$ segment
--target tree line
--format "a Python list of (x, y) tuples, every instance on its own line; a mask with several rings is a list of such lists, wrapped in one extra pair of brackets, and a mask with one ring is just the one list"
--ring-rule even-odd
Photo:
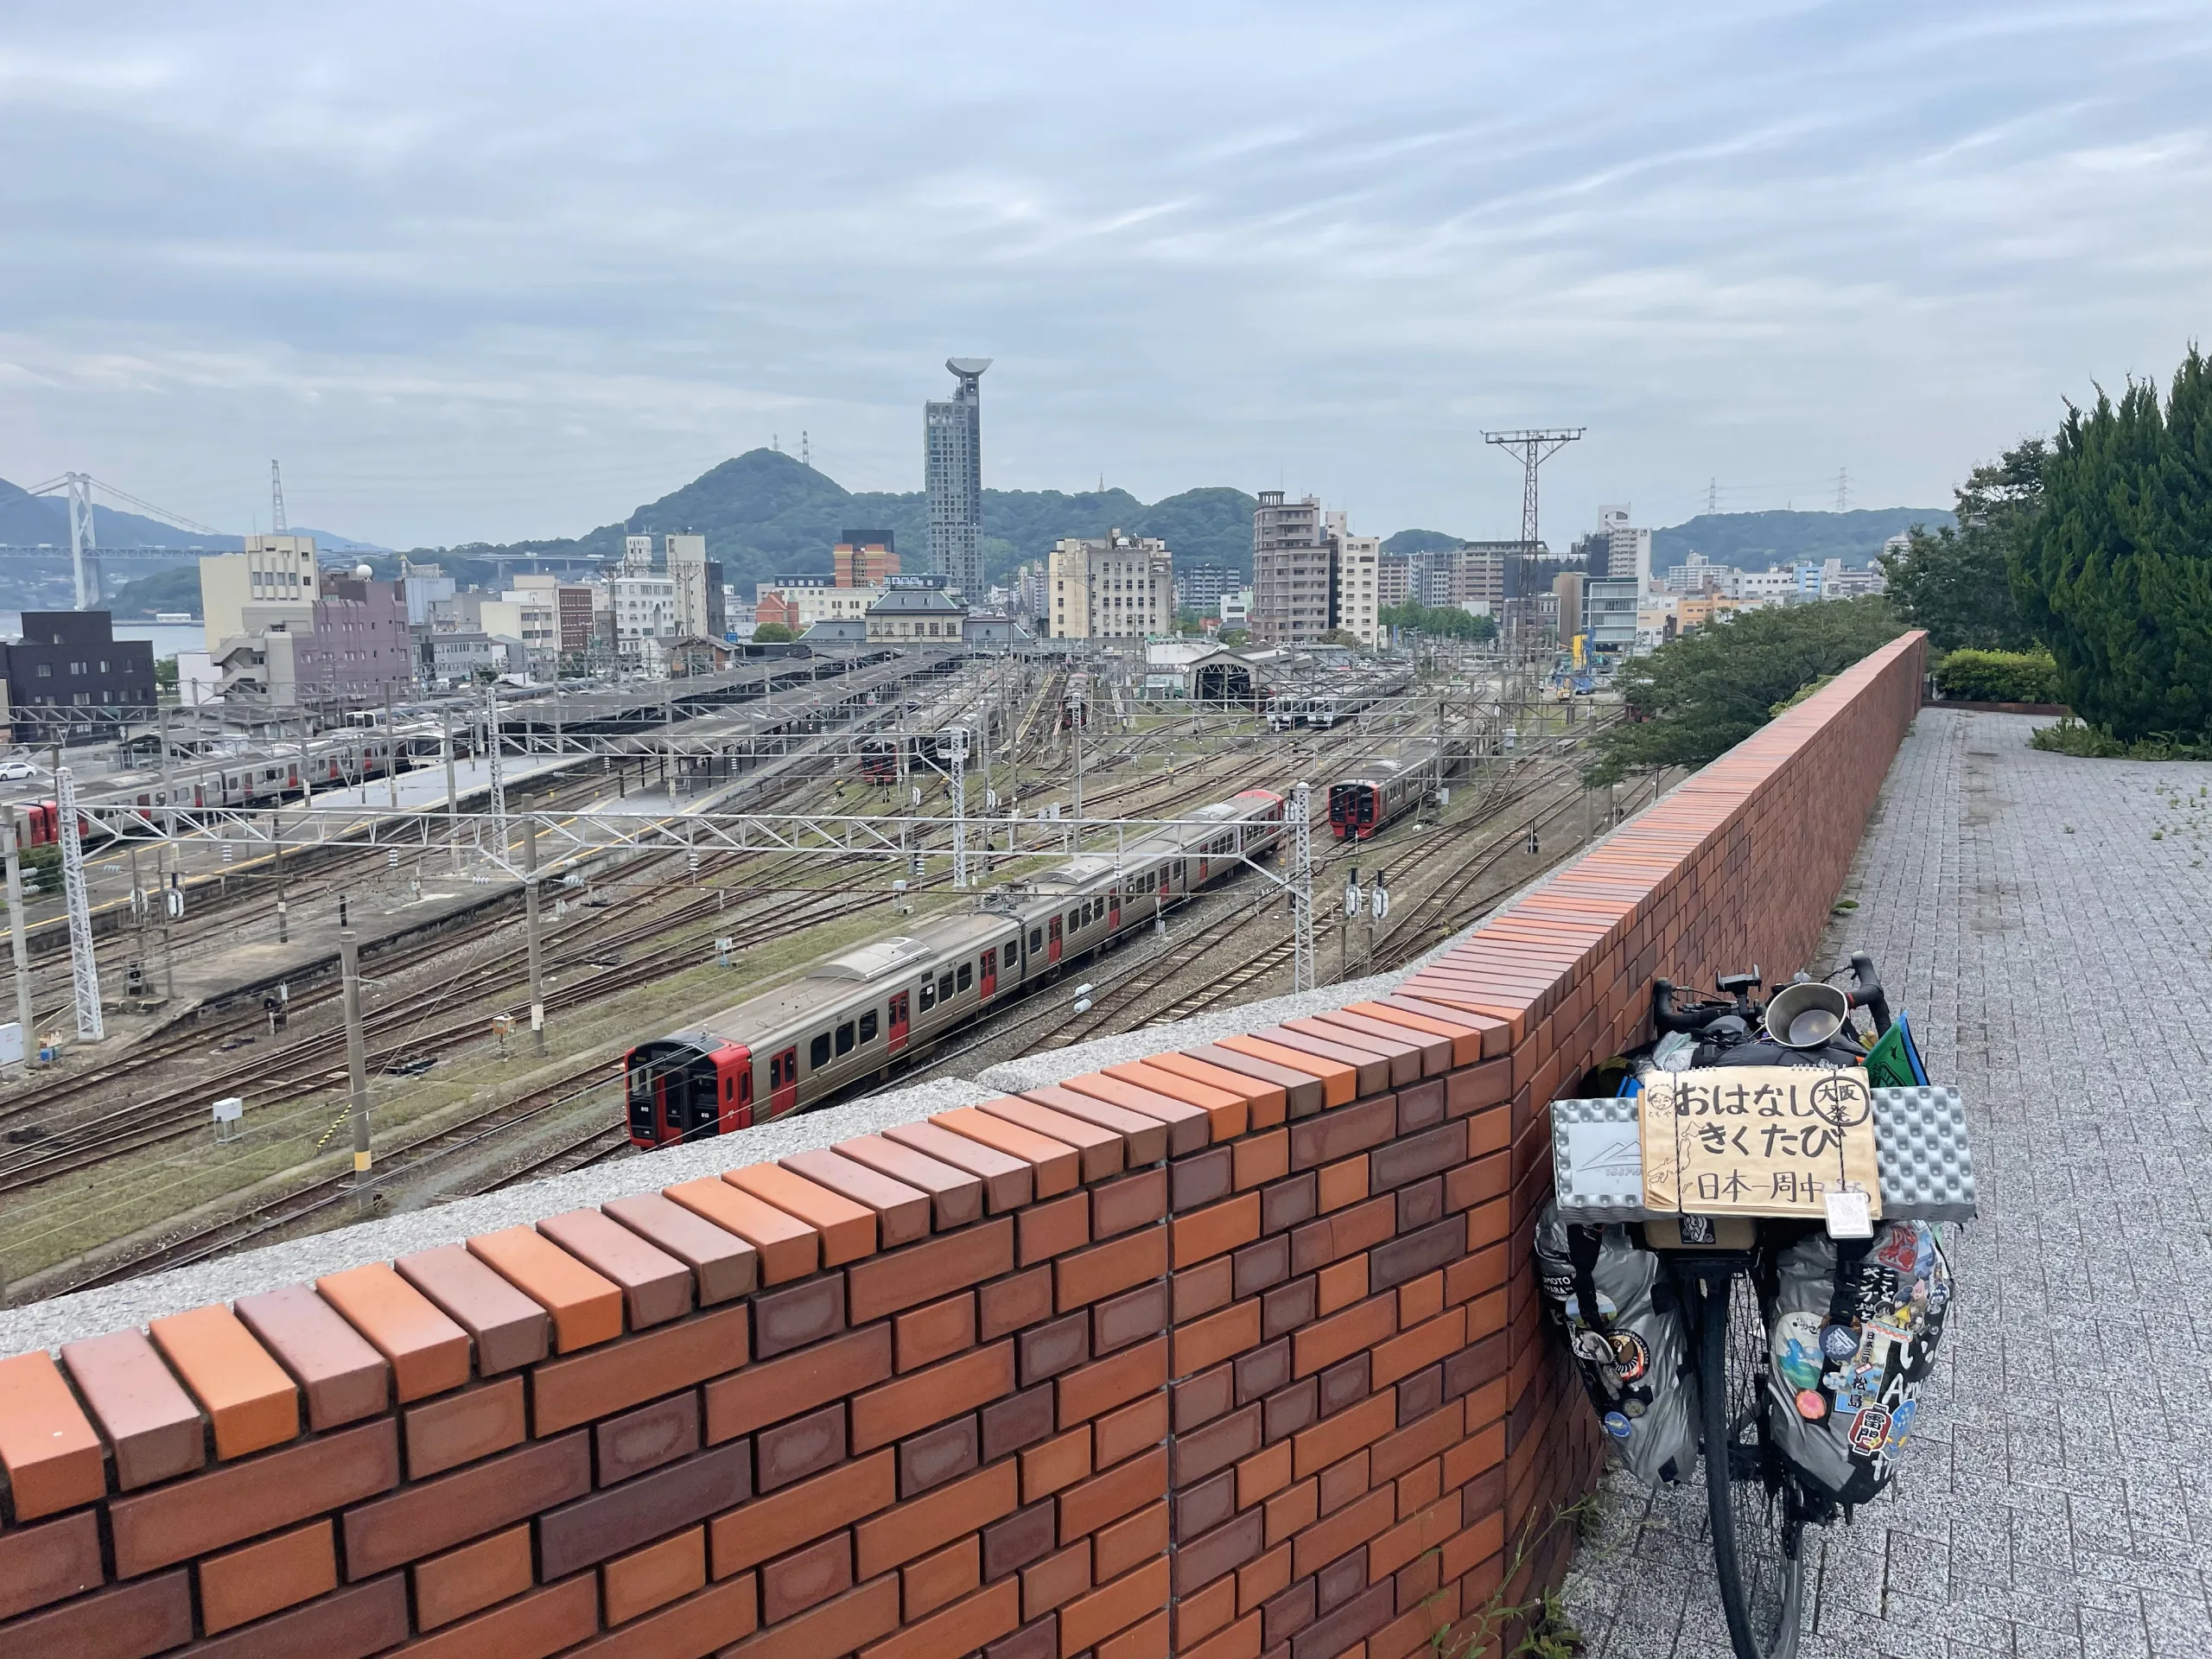
[(1924, 628), (1936, 653), (1955, 658), (1955, 694), (1986, 696), (2005, 688), (2069, 707), (2082, 725), (2037, 738), (2082, 753), (2203, 753), (2212, 744), (2212, 368), (2192, 346), (2163, 398), (2155, 382), (2131, 382), (2117, 398), (2100, 389), (2091, 405), (2069, 405), (2055, 435), (2030, 436), (1979, 467), (1956, 489), (1956, 524), (1931, 531), (1916, 524), (1902, 550), (1882, 556), (1885, 595), (1755, 612), (1674, 641), (1624, 667), (1619, 678), (1630, 720), (1602, 736), (1586, 777), (1599, 785), (1654, 766), (1700, 766), (1748, 735), (1796, 696), (1909, 627)]

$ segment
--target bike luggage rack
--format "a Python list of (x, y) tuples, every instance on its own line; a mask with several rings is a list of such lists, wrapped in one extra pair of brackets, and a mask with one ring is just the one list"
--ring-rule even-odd
[[(1871, 1089), (1883, 1219), (1964, 1222), (1977, 1216), (1974, 1167), (1961, 1096), (1950, 1084)], [(1652, 1211), (1643, 1208), (1639, 1122), (1640, 1096), (1559, 1099), (1550, 1103), (1557, 1205), (1562, 1222), (1595, 1224), (1674, 1218), (1675, 1211)]]

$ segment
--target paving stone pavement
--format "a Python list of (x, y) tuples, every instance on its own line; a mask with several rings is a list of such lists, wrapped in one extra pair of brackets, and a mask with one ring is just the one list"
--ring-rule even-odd
[[(1830, 931), (1820, 969), (1862, 948), (1873, 954), (1894, 1006), (1906, 1007), (1931, 1076), (1962, 1088), (1975, 1157), (1980, 1220), (1944, 1230), (1958, 1287), (1909, 1448), (1890, 1491), (1844, 1526), (1814, 1532), (1803, 1659), (2200, 1659), (2212, 1642), (2212, 765), (2082, 760), (2029, 749), (2031, 718), (1926, 709), (1899, 753), (1845, 894), (1859, 905)], [(1567, 1592), (1592, 1659), (1702, 1659), (1730, 1651), (1710, 1569), (1702, 1483), (1654, 1496), (1616, 1469)]]

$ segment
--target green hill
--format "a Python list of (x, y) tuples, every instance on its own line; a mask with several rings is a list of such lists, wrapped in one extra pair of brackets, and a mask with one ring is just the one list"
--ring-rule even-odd
[[(679, 489), (576, 538), (461, 547), (430, 554), (461, 580), (489, 580), (493, 565), (477, 562), (491, 552), (618, 558), (626, 534), (701, 531), (728, 580), (744, 588), (779, 574), (827, 572), (833, 544), (843, 528), (889, 530), (911, 568), (918, 568), (926, 549), (926, 501), (922, 493), (850, 492), (821, 472), (779, 450), (757, 448), (726, 461)], [(1115, 528), (1163, 539), (1184, 563), (1217, 563), (1249, 575), (1253, 497), (1233, 487), (1194, 488), (1147, 505), (1121, 488), (1094, 492), (985, 490), (983, 505), (987, 571), (999, 580), (1022, 561), (1041, 558), (1064, 537), (1098, 537)], [(1799, 558), (1841, 557), (1852, 566), (1867, 563), (1887, 537), (1915, 523), (1943, 524), (1951, 516), (1942, 510), (1896, 508), (1836, 513), (1786, 512), (1706, 515), (1654, 533), (1654, 563), (1662, 570), (1694, 550), (1718, 562), (1751, 568)], [(1389, 537), (1385, 550), (1402, 554), (1458, 544), (1464, 538), (1447, 532), (1408, 528)]]
[[(782, 573), (827, 572), (837, 534), (845, 527), (889, 530), (905, 559), (917, 566), (926, 547), (926, 505), (923, 493), (854, 493), (792, 456), (772, 449), (755, 449), (721, 463), (683, 487), (574, 540), (517, 543), (502, 550), (618, 556), (627, 534), (692, 531), (707, 535), (709, 556), (723, 563), (725, 579), (743, 587)], [(985, 490), (982, 505), (988, 571), (997, 579), (1025, 560), (1043, 557), (1062, 537), (1102, 535), (1112, 528), (1161, 537), (1185, 562), (1219, 562), (1249, 571), (1253, 497), (1230, 487), (1191, 490), (1148, 505), (1120, 489), (1076, 493)], [(452, 550), (464, 557), (493, 550), (472, 547)]]
[(1682, 524), (1654, 531), (1652, 559), (1655, 571), (1681, 563), (1693, 550), (1715, 562), (1751, 570), (1803, 559), (1841, 558), (1848, 568), (1870, 564), (1888, 538), (1919, 524), (1932, 529), (1953, 523), (1953, 513), (1942, 508), (1885, 508), (1836, 512), (1784, 511), (1700, 515)]

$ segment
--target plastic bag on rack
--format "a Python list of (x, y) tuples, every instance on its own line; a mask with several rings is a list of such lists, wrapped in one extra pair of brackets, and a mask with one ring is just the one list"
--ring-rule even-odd
[(1649, 1486), (1686, 1479), (1696, 1470), (1700, 1440), (1699, 1388), (1682, 1310), (1660, 1258), (1637, 1242), (1626, 1227), (1562, 1224), (1555, 1205), (1548, 1204), (1539, 1218), (1535, 1242), (1535, 1266), (1548, 1308), (1565, 1334), (1585, 1387), (1622, 1462)]
[(1919, 1387), (1931, 1366), (1954, 1286), (1937, 1227), (1927, 1222), (1892, 1221), (1882, 1223), (1871, 1241), (1837, 1241), (1816, 1230), (1777, 1254), (1775, 1300), (1766, 1311), (1770, 1341), (1770, 1425), (1780, 1449), (1816, 1489), (1847, 1506), (1867, 1502), (1886, 1485), (1914, 1427)]

